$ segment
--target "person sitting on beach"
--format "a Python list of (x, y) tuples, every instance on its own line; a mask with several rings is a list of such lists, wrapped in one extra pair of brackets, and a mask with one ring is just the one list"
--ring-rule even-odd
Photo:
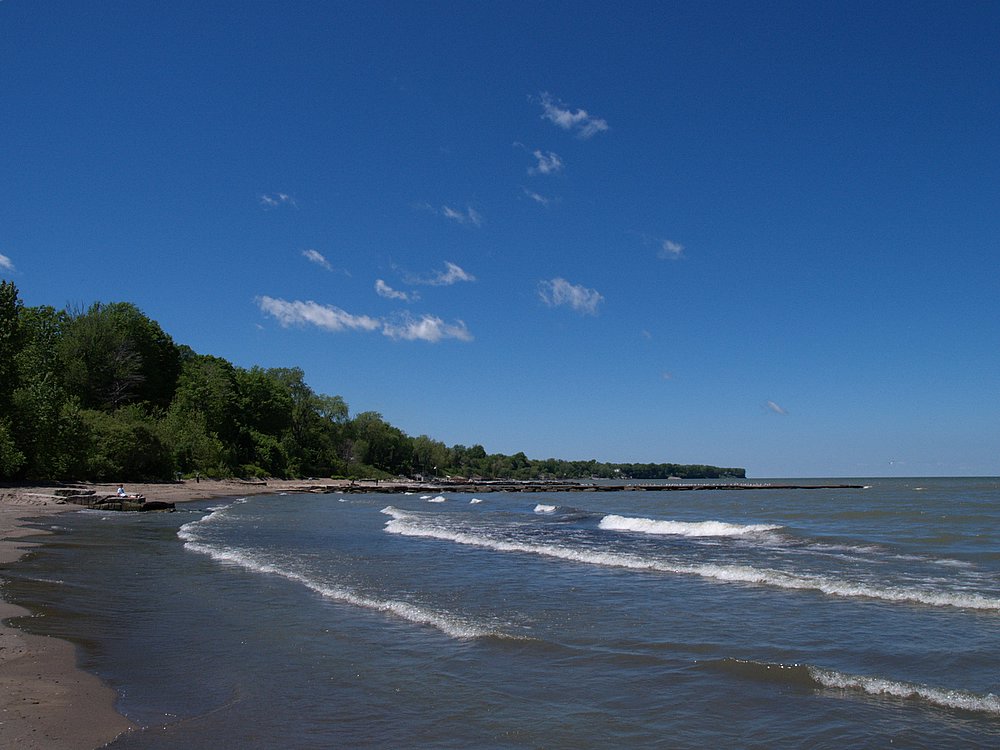
[(127, 493), (126, 493), (122, 484), (119, 484), (117, 490), (117, 495), (122, 498), (127, 497)]

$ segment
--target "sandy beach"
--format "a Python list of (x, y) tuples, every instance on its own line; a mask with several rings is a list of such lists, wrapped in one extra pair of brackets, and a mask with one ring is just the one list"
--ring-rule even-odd
[[(102, 746), (133, 726), (115, 710), (115, 692), (96, 677), (77, 668), (75, 645), (52, 637), (31, 635), (5, 624), (8, 619), (31, 613), (0, 598), (0, 747), (17, 747), (23, 750), (87, 750)], [(79, 506), (60, 502), (53, 494), (55, 487), (35, 486), (0, 486), (0, 588), (5, 568), (44, 539), (45, 532), (29, 526), (29, 522), (55, 514), (79, 510)], [(143, 494), (146, 499), (176, 503), (218, 497), (231, 497), (299, 490), (310, 483), (299, 480), (270, 480), (266, 484), (242, 482), (237, 480), (191, 480), (175, 483), (126, 485), (127, 492)], [(101, 494), (114, 495), (117, 484), (87, 484), (82, 486)]]

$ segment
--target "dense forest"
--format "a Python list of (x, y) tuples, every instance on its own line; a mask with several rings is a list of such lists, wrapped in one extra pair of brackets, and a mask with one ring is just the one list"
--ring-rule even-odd
[(128, 481), (173, 479), (178, 475), (216, 477), (329, 477), (452, 476), (519, 479), (608, 477), (642, 479), (744, 477), (744, 469), (672, 464), (611, 464), (594, 461), (532, 460), (523, 455), (488, 454), (481, 445), (450, 447), (427, 436), (410, 437), (371, 410), (351, 416), (344, 398), (314, 393), (299, 368), (240, 368), (220, 357), (198, 353), (177, 343), (132, 303), (95, 303), (88, 309), (74, 311), (24, 305), (13, 282), (0, 283), (0, 479)]

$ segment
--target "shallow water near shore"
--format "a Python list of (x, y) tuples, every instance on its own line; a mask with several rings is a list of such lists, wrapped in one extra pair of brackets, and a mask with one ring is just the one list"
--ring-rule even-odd
[(597, 747), (996, 747), (1000, 742), (1000, 487), (997, 479), (864, 480), (866, 489), (444, 495), (273, 495), (184, 505), (174, 514), (71, 513), (46, 522), (57, 534), (12, 569), (5, 595), (39, 613), (18, 625), (78, 642), (83, 666), (103, 676), (120, 694), (119, 710), (143, 728), (112, 743), (111, 748)]

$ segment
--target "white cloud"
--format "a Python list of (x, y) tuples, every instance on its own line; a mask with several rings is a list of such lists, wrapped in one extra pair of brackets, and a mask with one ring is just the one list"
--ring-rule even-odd
[(0, 254), (0, 270), (10, 271), (14, 271), (14, 265), (10, 258), (5, 255)]
[(465, 271), (456, 264), (445, 261), (446, 270), (443, 273), (439, 272), (436, 278), (435, 285), (451, 285), (460, 281), (468, 282), (472, 282), (476, 280), (474, 276)]
[(533, 154), (537, 161), (536, 166), (528, 169), (528, 174), (540, 174), (545, 175), (554, 174), (562, 171), (564, 165), (560, 157), (553, 152), (544, 153), (540, 150), (536, 149)]
[(477, 278), (464, 270), (456, 264), (446, 261), (445, 264), (445, 270), (435, 272), (433, 276), (427, 277), (411, 277), (407, 279), (407, 283), (434, 286), (448, 286), (460, 282), (473, 282)]
[(318, 265), (329, 271), (333, 270), (332, 266), (322, 254), (314, 249), (307, 249), (302, 251), (302, 255), (309, 260), (309, 261)]
[(379, 320), (363, 315), (359, 316), (353, 315), (335, 306), (321, 305), (312, 301), (288, 301), (267, 296), (261, 296), (256, 300), (262, 312), (271, 315), (284, 327), (309, 324), (327, 330), (337, 332), (347, 330), (357, 330), (370, 331), (378, 329), (381, 324)]
[(552, 307), (566, 305), (578, 312), (584, 314), (596, 315), (598, 306), (604, 299), (602, 295), (595, 290), (587, 288), (581, 285), (575, 285), (562, 278), (551, 279), (539, 282), (539, 295), (543, 302)]
[(420, 297), (415, 293), (408, 293), (394, 289), (387, 284), (381, 279), (377, 279), (375, 283), (375, 291), (380, 296), (389, 299), (395, 299), (408, 302), (417, 300)]
[(775, 402), (770, 400), (766, 401), (766, 406), (768, 410), (779, 415), (787, 415), (788, 413), (786, 410)]
[(472, 341), (473, 337), (462, 320), (449, 324), (437, 317), (426, 313), (418, 319), (406, 314), (396, 322), (384, 321), (382, 330), (383, 334), (389, 338), (413, 341), (417, 340), (436, 343), (444, 339), (456, 339), (462, 341)]
[(542, 118), (547, 119), (556, 125), (566, 130), (574, 130), (580, 138), (587, 139), (599, 132), (607, 131), (609, 127), (606, 121), (592, 116), (584, 110), (578, 109), (574, 112), (563, 108), (560, 103), (556, 103), (546, 91), (540, 95), (543, 111)]
[(297, 207), (297, 203), (293, 197), (284, 193), (275, 193), (273, 194), (262, 194), (259, 198), (259, 202), (265, 209), (273, 209), (285, 204)]
[(449, 206), (444, 205), (440, 211), (443, 216), (460, 224), (470, 224), (474, 226), (481, 226), (482, 222), (482, 217), (474, 208), (468, 207), (464, 213)]
[(415, 318), (406, 313), (393, 320), (381, 319), (363, 315), (353, 315), (333, 305), (322, 305), (312, 301), (288, 301), (261, 295), (256, 301), (262, 312), (275, 318), (282, 327), (294, 325), (312, 325), (328, 331), (337, 332), (348, 330), (358, 330), (367, 332), (380, 331), (384, 336), (396, 340), (421, 341), (436, 343), (445, 339), (453, 339), (468, 342), (474, 338), (462, 320), (451, 323), (446, 323), (438, 317), (428, 314)]
[(684, 246), (668, 239), (663, 239), (660, 244), (660, 248), (658, 252), (658, 257), (662, 259), (673, 260), (680, 259), (683, 255)]
[(526, 196), (530, 198), (536, 202), (544, 206), (548, 206), (551, 201), (552, 200), (536, 192), (531, 191), (526, 188), (522, 188)]

